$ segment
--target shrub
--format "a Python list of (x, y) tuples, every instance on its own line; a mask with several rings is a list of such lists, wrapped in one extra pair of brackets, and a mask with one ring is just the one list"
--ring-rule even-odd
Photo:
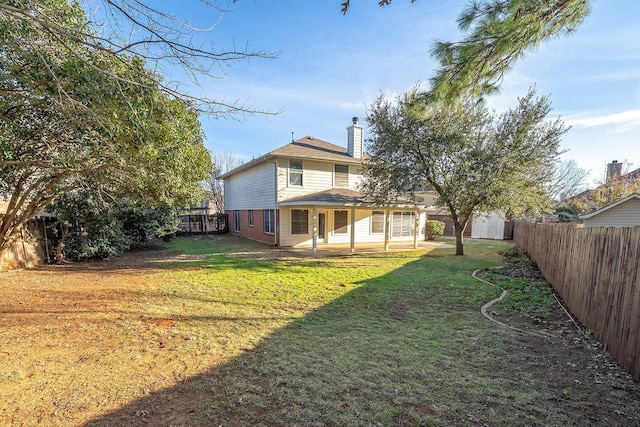
[(436, 220), (427, 220), (425, 226), (425, 234), (426, 240), (434, 240), (444, 234), (445, 224), (444, 222)]

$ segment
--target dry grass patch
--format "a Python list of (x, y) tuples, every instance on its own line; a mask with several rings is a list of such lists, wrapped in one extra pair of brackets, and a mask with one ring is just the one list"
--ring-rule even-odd
[[(119, 261), (0, 273), (0, 319), (5, 326), (0, 333), (0, 418), (10, 425), (91, 426), (428, 425), (640, 425), (639, 389), (596, 345), (562, 325), (555, 340), (516, 334), (483, 319), (478, 308), (499, 292), (471, 278), (472, 270), (501, 263), (496, 253), (505, 243), (468, 242), (465, 258), (451, 256), (452, 250), (402, 252), (313, 259), (300, 257), (259, 244), (229, 237), (179, 240), (166, 250), (131, 254)], [(515, 305), (500, 306), (501, 316), (520, 317), (531, 304), (524, 297)], [(552, 331), (553, 307), (535, 314)]]

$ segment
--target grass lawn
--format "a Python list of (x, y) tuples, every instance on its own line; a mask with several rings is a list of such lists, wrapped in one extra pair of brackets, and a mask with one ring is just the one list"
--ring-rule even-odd
[(499, 295), (500, 291), (471, 277), (473, 270), (502, 264), (498, 251), (509, 247), (505, 242), (467, 241), (464, 258), (453, 256), (453, 249), (384, 253), (321, 258), (305, 258), (253, 242), (226, 237), (176, 239), (165, 250), (130, 254), (126, 260), (0, 274), (0, 317), (5, 325), (0, 336), (0, 417), (12, 425), (294, 426), (499, 425), (640, 425), (640, 388), (562, 314), (545, 284), (525, 279), (513, 279), (487, 272), (482, 276), (509, 289), (511, 298), (491, 308), (495, 316), (529, 330), (550, 332), (556, 338), (546, 339), (509, 330), (486, 320), (479, 307)]

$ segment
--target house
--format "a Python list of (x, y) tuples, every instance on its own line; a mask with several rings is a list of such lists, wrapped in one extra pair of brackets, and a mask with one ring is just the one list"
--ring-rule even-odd
[(291, 247), (309, 247), (315, 251), (319, 245), (348, 244), (352, 252), (356, 243), (384, 242), (387, 249), (389, 241), (412, 241), (416, 247), (418, 239), (424, 240), (424, 224), (427, 213), (436, 212), (435, 208), (417, 200), (400, 199), (388, 204), (377, 204), (357, 191), (363, 179), (361, 169), (366, 156), (363, 152), (363, 127), (358, 124), (358, 119), (354, 117), (352, 126), (347, 127), (347, 148), (309, 136), (303, 137), (252, 160), (220, 176), (224, 181), (224, 199), (225, 212), (229, 215), (230, 233), (280, 246)]
[(640, 194), (635, 193), (591, 213), (579, 216), (582, 219), (585, 227), (596, 227), (600, 226), (611, 227), (625, 227), (640, 226)]

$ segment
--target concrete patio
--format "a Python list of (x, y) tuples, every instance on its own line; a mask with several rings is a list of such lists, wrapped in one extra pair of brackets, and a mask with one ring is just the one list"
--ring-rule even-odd
[[(354, 251), (351, 253), (349, 244), (322, 244), (318, 245), (315, 255), (316, 257), (339, 256), (369, 253), (385, 252), (385, 246), (383, 241), (378, 243), (356, 243)], [(413, 242), (390, 242), (387, 252), (409, 251), (418, 250), (431, 250), (438, 249), (455, 248), (454, 240), (448, 241), (418, 241), (416, 249)], [(312, 247), (289, 247), (280, 249), (301, 255), (314, 256)]]

